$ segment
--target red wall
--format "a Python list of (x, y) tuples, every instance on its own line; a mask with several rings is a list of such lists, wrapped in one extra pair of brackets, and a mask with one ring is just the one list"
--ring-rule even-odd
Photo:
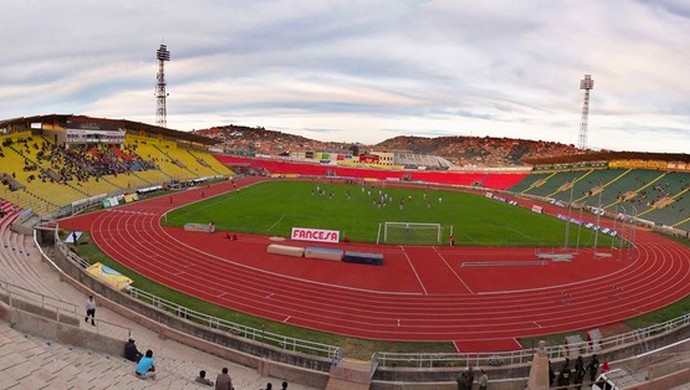
[(404, 176), (411, 176), (412, 181), (420, 181), (443, 184), (472, 185), (481, 181), (484, 187), (495, 189), (506, 189), (516, 184), (529, 174), (501, 173), (493, 173), (489, 174), (428, 171), (401, 171), (370, 169), (303, 163), (258, 159), (220, 154), (215, 156), (222, 164), (243, 163), (249, 163), (254, 167), (261, 167), (273, 174), (293, 174), (325, 176), (327, 171), (334, 172), (339, 176), (346, 177), (382, 179), (400, 179)]

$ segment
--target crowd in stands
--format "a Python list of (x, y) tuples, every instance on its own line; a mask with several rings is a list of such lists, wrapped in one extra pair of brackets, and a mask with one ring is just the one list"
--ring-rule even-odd
[(261, 128), (251, 128), (231, 125), (195, 131), (197, 134), (220, 140), (224, 149), (232, 151), (271, 155), (280, 155), (290, 151), (318, 151), (347, 154), (357, 150), (360, 154), (368, 150), (380, 150), (440, 156), (460, 166), (491, 167), (525, 165), (525, 159), (578, 154), (582, 152), (574, 146), (552, 142), (502, 138), (457, 136), (432, 138), (411, 136), (398, 136), (370, 146), (355, 144), (316, 141), (303, 137)]
[[(97, 180), (103, 176), (125, 174), (135, 171), (153, 169), (157, 168), (153, 160), (147, 161), (135, 153), (136, 145), (123, 146), (124, 150), (115, 145), (75, 145), (68, 147), (49, 142), (44, 139), (35, 140), (31, 137), (20, 138), (15, 141), (10, 138), (4, 140), (2, 146), (7, 147), (12, 147), (24, 157), (24, 164), (23, 171), (28, 172), (37, 172), (27, 177), (28, 183), (38, 179), (43, 182), (62, 183), (73, 181), (79, 183), (87, 181), (93, 176)], [(31, 157), (35, 155), (35, 160)]]
[[(653, 208), (657, 203), (666, 201), (676, 194), (668, 189), (671, 185), (670, 181), (669, 182), (656, 183), (646, 189), (640, 191), (631, 198), (628, 201), (641, 206), (645, 205)], [(644, 179), (640, 178), (635, 178), (641, 187), (645, 185)], [(617, 200), (624, 200), (625, 195), (619, 192), (617, 195)], [(676, 202), (680, 202), (684, 199), (682, 195), (676, 199)], [(682, 207), (678, 209), (679, 214), (686, 210)], [(679, 183), (685, 183), (685, 179), (681, 178)], [(675, 204), (670, 207), (675, 208)]]

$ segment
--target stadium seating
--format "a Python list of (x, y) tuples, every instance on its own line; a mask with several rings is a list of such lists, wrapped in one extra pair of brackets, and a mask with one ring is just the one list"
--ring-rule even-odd
[(569, 180), (574, 180), (573, 194), (575, 202), (594, 206), (599, 203), (600, 191), (602, 207), (611, 212), (623, 213), (658, 223), (682, 229), (690, 229), (690, 174), (681, 172), (673, 172), (644, 169), (598, 169), (587, 171), (568, 171), (548, 173), (534, 173), (510, 188), (511, 191), (548, 197), (567, 202), (570, 198), (570, 188), (567, 184)]
[(509, 188), (510, 192), (521, 193), (526, 192), (533, 187), (537, 185), (547, 178), (553, 174), (550, 173), (535, 173), (531, 174)]
[[(219, 175), (229, 175), (233, 173), (204, 150), (191, 150), (180, 147), (173, 141), (128, 134), (122, 148), (118, 145), (83, 147), (76, 147), (66, 151), (53, 149), (49, 149), (51, 154), (46, 153), (45, 145), (52, 145), (52, 141), (42, 136), (27, 131), (0, 137), (2, 145), (0, 157), (7, 180), (4, 188), (0, 190), (0, 196), (24, 209), (30, 209), (40, 215), (56, 211), (62, 206), (91, 196), (119, 192), (129, 189), (148, 186), (172, 180), (182, 180)], [(108, 160), (111, 167), (121, 166), (119, 173), (93, 175), (66, 173), (71, 176), (64, 181), (64, 161), (79, 153), (83, 153), (77, 165), (91, 167)], [(143, 161), (147, 159), (154, 159), (159, 169), (152, 169)], [(18, 183), (19, 187), (11, 190), (9, 181)]]
[(638, 194), (635, 198), (619, 203), (628, 210), (631, 210), (633, 205), (636, 208), (638, 217), (650, 220), (667, 225), (674, 225), (687, 218), (690, 214), (690, 174), (671, 172), (658, 181), (653, 185), (647, 188), (642, 195)]
[[(566, 171), (564, 172), (560, 172), (547, 178), (541, 185), (533, 187), (522, 193), (533, 195), (542, 196), (553, 196), (555, 193), (560, 192), (559, 190), (564, 187), (567, 183), (587, 175), (589, 171)], [(569, 189), (567, 191), (569, 194)]]
[(477, 185), (495, 189), (506, 189), (528, 176), (518, 173), (498, 173), (494, 174), (478, 173), (441, 172), (437, 171), (419, 171), (379, 170), (340, 166), (304, 163), (289, 161), (258, 159), (253, 159), (237, 156), (220, 154), (215, 156), (222, 164), (249, 164), (256, 171), (264, 170), (273, 174), (295, 174), (311, 176), (325, 176), (334, 174), (340, 177), (363, 179), (390, 180), (405, 180), (440, 184), (472, 186)]
[[(617, 169), (605, 169), (603, 170), (590, 170), (591, 173), (585, 176), (581, 176), (574, 184), (573, 191), (573, 200), (576, 202), (586, 199), (598, 187), (610, 182), (625, 172), (625, 170)], [(553, 195), (552, 197), (567, 202), (570, 200), (570, 188), (565, 188), (564, 190)]]
[(155, 174), (141, 172), (137, 172), (137, 176), (146, 181), (153, 182), (161, 182), (163, 178), (178, 180), (188, 180), (193, 178), (220, 175), (229, 175), (233, 173), (206, 153), (199, 151), (193, 151), (178, 146), (176, 142), (148, 137), (126, 134), (126, 144), (135, 146), (137, 153), (146, 159), (153, 159), (158, 166), (159, 173)]

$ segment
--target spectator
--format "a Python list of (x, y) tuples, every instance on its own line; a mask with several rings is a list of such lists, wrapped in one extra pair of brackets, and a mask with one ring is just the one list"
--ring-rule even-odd
[(569, 359), (566, 358), (566, 359), (563, 366), (560, 371), (558, 379), (558, 385), (561, 386), (569, 386), (571, 382), (571, 376), (572, 372), (570, 367), (570, 363)]
[(469, 388), (467, 373), (466, 372), (462, 372), (461, 374), (457, 376), (456, 380), (457, 386), (457, 390), (470, 390), (470, 386)]
[(91, 323), (94, 327), (95, 325), (95, 317), (96, 303), (92, 295), (90, 295), (86, 302), (86, 313), (85, 322), (89, 323), (88, 322), (90, 316), (91, 319)]
[(487, 390), (489, 381), (486, 373), (482, 368), (480, 378), (478, 383), (479, 385), (478, 389), (481, 390)]
[(224, 367), (222, 370), (221, 374), (218, 374), (216, 381), (215, 390), (234, 390), (234, 386), (233, 388), (232, 383), (231, 377), (228, 374), (228, 368)]
[(209, 386), (213, 386), (214, 384), (214, 382), (206, 378), (206, 372), (205, 370), (201, 370), (195, 380), (195, 382), (203, 384)]
[(141, 358), (136, 367), (135, 372), (136, 376), (141, 379), (149, 379), (156, 380), (155, 363), (153, 357), (153, 353), (150, 349), (146, 351), (145, 357)]
[(137, 362), (141, 359), (143, 355), (139, 352), (135, 344), (135, 340), (130, 338), (126, 344), (125, 343), (124, 352), (124, 357), (129, 360), (133, 362)]
[(268, 382), (264, 390), (272, 390), (272, 383), (269, 382), (269, 384)]
[(590, 373), (590, 381), (593, 382), (595, 381), (599, 368), (599, 361), (596, 354), (593, 354), (590, 362), (587, 367)]
[(287, 390), (288, 386), (288, 382), (287, 381), (283, 381), (281, 386), (281, 390)]

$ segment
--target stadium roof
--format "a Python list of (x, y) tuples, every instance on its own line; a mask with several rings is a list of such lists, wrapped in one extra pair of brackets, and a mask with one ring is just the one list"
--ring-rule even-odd
[(657, 153), (635, 152), (622, 152), (603, 151), (599, 152), (593, 152), (581, 154), (547, 157), (541, 158), (525, 159), (525, 162), (535, 165), (584, 162), (620, 160), (652, 160), (672, 162), (690, 162), (690, 155), (677, 153)]
[(111, 127), (122, 128), (128, 130), (138, 130), (156, 134), (161, 134), (167, 137), (179, 139), (190, 142), (208, 145), (214, 145), (221, 141), (187, 132), (160, 127), (139, 122), (135, 122), (123, 119), (116, 119), (96, 118), (82, 115), (64, 114), (51, 114), (47, 115), (42, 115), (9, 119), (0, 121), (0, 128), (10, 125), (15, 125), (28, 124), (38, 122), (55, 122), (60, 123), (63, 127), (67, 127), (68, 122), (92, 123)]

